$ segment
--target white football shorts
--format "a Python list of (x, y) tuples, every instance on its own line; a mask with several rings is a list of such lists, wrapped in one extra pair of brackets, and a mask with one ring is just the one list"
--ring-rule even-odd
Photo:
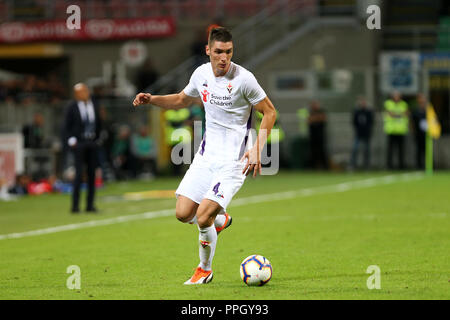
[(177, 197), (180, 195), (187, 197), (199, 204), (205, 198), (216, 202), (225, 210), (233, 197), (243, 185), (246, 177), (242, 172), (245, 166), (245, 162), (236, 161), (223, 163), (215, 162), (207, 159), (197, 154), (175, 192)]

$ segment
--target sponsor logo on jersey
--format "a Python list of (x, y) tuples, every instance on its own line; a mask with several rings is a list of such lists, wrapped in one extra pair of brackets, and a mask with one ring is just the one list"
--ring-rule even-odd
[(208, 101), (209, 93), (206, 89), (205, 90), (201, 92), (203, 102), (207, 102)]
[(213, 93), (211, 93), (211, 98), (209, 101), (209, 103), (217, 106), (227, 107), (231, 107), (232, 105), (232, 97), (231, 95), (227, 96), (220, 96)]
[(223, 192), (218, 192), (220, 193), (216, 194), (216, 197), (220, 198), (224, 198)]

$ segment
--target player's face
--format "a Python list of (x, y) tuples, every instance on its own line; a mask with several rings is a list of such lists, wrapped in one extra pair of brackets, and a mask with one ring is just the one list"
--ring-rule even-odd
[(232, 41), (228, 42), (214, 41), (211, 45), (206, 47), (206, 52), (210, 59), (215, 76), (221, 76), (225, 75), (228, 70), (230, 66), (231, 60), (233, 53), (233, 45)]

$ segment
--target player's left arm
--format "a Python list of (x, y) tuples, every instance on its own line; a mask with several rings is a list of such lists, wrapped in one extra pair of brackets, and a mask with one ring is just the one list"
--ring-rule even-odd
[(267, 96), (265, 98), (254, 106), (255, 109), (263, 114), (263, 116), (255, 145), (248, 151), (246, 152), (241, 160), (247, 159), (247, 163), (243, 171), (247, 176), (253, 169), (253, 177), (256, 177), (257, 173), (261, 174), (261, 152), (274, 125), (277, 117), (276, 110), (273, 104)]

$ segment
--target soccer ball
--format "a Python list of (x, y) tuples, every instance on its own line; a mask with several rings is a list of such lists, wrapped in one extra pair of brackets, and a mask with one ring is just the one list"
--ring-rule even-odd
[(272, 275), (272, 268), (271, 264), (268, 259), (260, 255), (251, 255), (243, 260), (240, 266), (240, 275), (242, 280), (249, 286), (261, 286), (267, 283), (271, 279)]

